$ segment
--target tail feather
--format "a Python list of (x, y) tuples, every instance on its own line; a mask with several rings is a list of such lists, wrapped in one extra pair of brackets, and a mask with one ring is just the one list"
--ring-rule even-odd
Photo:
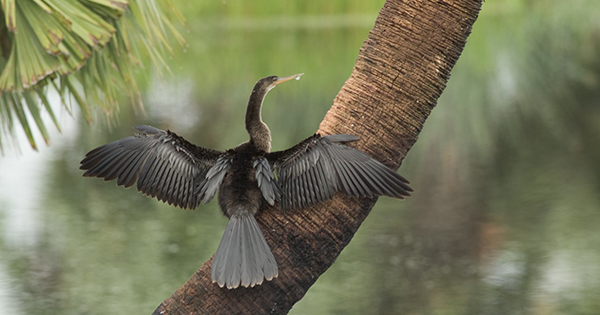
[(268, 281), (278, 276), (278, 271), (276, 262), (272, 253), (262, 233), (254, 216), (250, 214), (236, 214), (231, 216), (212, 263), (211, 275), (212, 281), (217, 283), (220, 287), (227, 286), (228, 289), (236, 288), (241, 285), (245, 287), (251, 287), (261, 284), (265, 278)]

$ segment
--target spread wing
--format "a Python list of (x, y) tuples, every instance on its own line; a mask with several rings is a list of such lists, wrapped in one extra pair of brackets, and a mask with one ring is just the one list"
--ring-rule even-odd
[(226, 153), (221, 155), (220, 155), (216, 162), (216, 164), (209, 169), (199, 187), (198, 198), (203, 200), (204, 204), (206, 204), (211, 201), (222, 182), (225, 176), (230, 169), (233, 161), (233, 157)]
[[(81, 162), (80, 169), (86, 170), (83, 176), (103, 178), (107, 181), (117, 179), (117, 186), (131, 187), (137, 180), (137, 187), (138, 191), (162, 201), (183, 208), (195, 209), (202, 200), (209, 202), (223, 179), (222, 172), (228, 170), (228, 163), (219, 163), (219, 157), (224, 156), (224, 152), (202, 148), (194, 145), (170, 131), (165, 131), (149, 126), (138, 126), (134, 128), (141, 133), (99, 147), (89, 152)], [(218, 170), (212, 171), (215, 165), (219, 166)]]
[(285, 209), (294, 209), (306, 207), (332, 198), (335, 192), (340, 191), (347, 195), (355, 197), (370, 197), (382, 195), (403, 199), (411, 190), (406, 179), (367, 154), (344, 144), (359, 138), (351, 135), (339, 135), (321, 136), (316, 134), (288, 150), (270, 153), (266, 156), (271, 161), (277, 174), (283, 192), (281, 206)]
[(271, 206), (274, 205), (275, 201), (281, 201), (281, 189), (278, 183), (275, 179), (272, 168), (268, 161), (265, 157), (261, 157), (254, 160), (253, 167), (255, 171), (255, 176), (256, 180), (264, 198)]

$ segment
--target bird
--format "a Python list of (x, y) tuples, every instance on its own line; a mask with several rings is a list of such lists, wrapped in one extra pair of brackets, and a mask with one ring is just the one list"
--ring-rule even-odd
[(211, 280), (222, 288), (254, 287), (279, 276), (277, 262), (254, 215), (271, 206), (276, 206), (284, 210), (302, 209), (330, 199), (338, 192), (353, 197), (365, 197), (386, 196), (403, 199), (412, 193), (409, 181), (366, 153), (347, 145), (360, 139), (356, 136), (347, 134), (323, 135), (317, 133), (286, 150), (271, 152), (271, 133), (267, 125), (262, 121), (261, 110), (264, 99), (268, 92), (279, 84), (294, 79), (298, 80), (303, 73), (285, 77), (267, 76), (257, 81), (251, 93), (246, 109), (245, 124), (249, 140), (231, 149), (220, 151), (194, 145), (171, 131), (144, 125), (135, 127), (136, 134), (96, 148), (88, 152), (80, 163), (80, 169), (85, 170), (83, 177), (100, 177), (107, 181), (117, 179), (117, 186), (130, 187), (136, 183), (139, 192), (183, 209), (195, 209), (202, 203), (209, 203), (218, 191), (218, 203), (222, 212), (229, 220), (215, 254), (211, 266)]

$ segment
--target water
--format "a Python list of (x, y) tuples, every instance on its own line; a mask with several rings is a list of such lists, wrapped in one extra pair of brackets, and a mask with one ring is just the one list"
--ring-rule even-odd
[[(597, 16), (594, 7), (579, 8), (580, 19), (570, 19), (577, 7), (557, 8), (552, 23), (539, 21), (550, 9), (503, 7), (489, 0), (473, 32), (443, 96), (399, 172), (413, 182), (414, 196), (404, 202), (382, 197), (349, 246), (293, 309), (290, 314), (597, 314), (600, 310), (600, 211), (598, 157), (600, 66), (592, 56), (598, 56), (597, 25), (586, 25), (581, 15)], [(62, 116), (63, 135), (53, 134), (51, 146), (34, 153), (22, 142), (22, 155), (9, 152), (0, 161), (0, 303), (4, 314), (149, 314), (181, 285), (215, 252), (227, 221), (214, 202), (195, 211), (177, 209), (101, 180), (81, 177), (78, 162), (91, 148), (133, 134), (132, 125), (146, 124), (172, 129), (196, 144), (222, 150), (246, 140), (243, 118), (246, 101), (254, 82), (262, 76), (306, 72), (302, 81), (280, 85), (268, 94), (262, 115), (274, 134), (274, 150), (287, 148), (313, 133), (351, 70), (358, 51), (370, 28), (362, 23), (338, 23), (333, 27), (290, 27), (277, 31), (261, 29), (269, 17), (261, 17), (258, 24), (247, 18), (242, 22), (256, 28), (223, 28), (191, 17), (188, 52), (175, 55), (171, 69), (183, 69), (166, 79), (151, 77), (144, 99), (148, 116), (138, 116), (123, 106), (119, 125), (111, 131), (100, 125), (90, 128), (80, 120)], [(561, 36), (566, 24), (572, 26), (580, 36)], [(546, 39), (550, 34), (568, 44), (563, 46)], [(297, 18), (295, 23), (315, 19), (314, 12), (309, 18)]]

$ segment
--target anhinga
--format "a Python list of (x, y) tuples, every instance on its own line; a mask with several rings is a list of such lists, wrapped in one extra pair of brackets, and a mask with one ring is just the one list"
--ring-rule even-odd
[(89, 152), (81, 162), (81, 169), (86, 170), (83, 176), (103, 178), (107, 181), (117, 179), (117, 186), (131, 187), (137, 180), (137, 188), (140, 192), (181, 208), (195, 209), (201, 202), (208, 203), (219, 189), (218, 202), (223, 214), (230, 219), (214, 257), (211, 273), (212, 281), (223, 287), (231, 288), (255, 286), (278, 276), (277, 263), (254, 216), (265, 207), (277, 203), (281, 209), (297, 209), (330, 199), (338, 191), (353, 197), (369, 197), (384, 195), (401, 199), (412, 191), (407, 180), (365, 153), (344, 144), (359, 139), (355, 136), (342, 134), (323, 136), (316, 134), (285, 151), (271, 152), (271, 137), (269, 129), (261, 118), (261, 108), (265, 95), (279, 83), (300, 78), (299, 74), (286, 77), (271, 76), (260, 79), (253, 88), (247, 107), (245, 123), (250, 140), (224, 152), (203, 148), (192, 144), (169, 130), (165, 131), (148, 126), (137, 126), (138, 134), (99, 147)]

